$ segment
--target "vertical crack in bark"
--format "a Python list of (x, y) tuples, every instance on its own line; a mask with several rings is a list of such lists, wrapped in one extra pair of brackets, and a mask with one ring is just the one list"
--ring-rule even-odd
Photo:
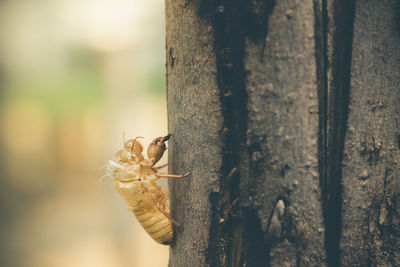
[[(217, 62), (217, 78), (224, 119), (224, 125), (221, 131), (225, 142), (223, 150), (223, 160), (221, 170), (221, 182), (219, 192), (215, 192), (210, 195), (210, 200), (213, 208), (209, 242), (210, 242), (207, 258), (209, 266), (243, 266), (253, 261), (256, 265), (251, 266), (262, 266), (257, 263), (266, 264), (269, 260), (269, 254), (259, 250), (266, 247), (261, 228), (258, 216), (251, 216), (244, 211), (238, 217), (240, 203), (238, 201), (240, 196), (239, 185), (240, 179), (238, 170), (240, 163), (240, 155), (246, 153), (247, 111), (247, 97), (245, 81), (246, 77), (244, 63), (245, 38), (248, 37), (252, 40), (265, 42), (268, 26), (269, 17), (275, 4), (275, 0), (263, 1), (233, 0), (229, 1), (221, 0), (217, 1), (203, 0), (200, 4), (198, 12), (200, 18), (209, 20), (214, 30), (215, 42), (215, 50)], [(249, 249), (253, 252), (248, 256)], [(252, 247), (246, 249), (246, 245)], [(242, 221), (244, 215), (246, 220)], [(248, 234), (249, 230), (253, 234)]]
[(271, 247), (265, 241), (264, 236), (265, 236), (261, 228), (261, 224), (260, 220), (255, 211), (248, 208), (244, 208), (242, 212), (244, 220), (243, 235), (246, 236), (246, 253), (244, 259), (244, 264), (236, 265), (232, 264), (231, 266), (261, 266), (266, 267), (271, 266), (269, 252)]
[(322, 190), (323, 214), (325, 225), (325, 245), (327, 253), (328, 266), (339, 266), (340, 258), (339, 242), (341, 234), (341, 210), (342, 200), (341, 171), (348, 114), (351, 64), (351, 57), (355, 4), (354, 0), (316, 0), (314, 4), (316, 21), (316, 41), (317, 75), (319, 90), (319, 113), (320, 117), (319, 150), (319, 162), (320, 182)]
[[(319, 123), (318, 150), (319, 172), (323, 212), (323, 216), (325, 224), (325, 228), (327, 228), (327, 152), (327, 126), (328, 118), (327, 120), (328, 82), (328, 65), (327, 40), (328, 18), (326, 0), (315, 0), (314, 3), (315, 25), (316, 58), (316, 65), (319, 106)], [(325, 248), (330, 247), (327, 243), (327, 237), (325, 234)]]
[[(199, 15), (204, 18), (207, 13), (214, 31), (215, 41), (215, 50), (217, 61), (217, 80), (220, 92), (224, 121), (222, 132), (225, 143), (223, 149), (223, 160), (221, 170), (221, 182), (219, 192), (212, 193), (210, 197), (213, 207), (212, 222), (210, 232), (210, 244), (207, 258), (209, 266), (230, 266), (242, 261), (240, 257), (241, 248), (241, 222), (239, 218), (231, 216), (235, 209), (233, 205), (238, 197), (239, 177), (237, 170), (239, 163), (239, 155), (241, 144), (245, 144), (247, 125), (247, 97), (245, 87), (245, 76), (243, 64), (244, 44), (244, 37), (239, 25), (238, 17), (240, 17), (239, 1), (216, 1), (217, 3), (204, 1), (200, 3)], [(238, 251), (239, 255), (233, 255), (232, 250)]]
[(324, 217), (326, 219), (326, 197), (327, 157), (327, 86), (327, 68), (328, 64), (327, 45), (327, 13), (326, 0), (314, 0), (315, 26), (316, 57), (316, 65), (319, 105), (319, 119), (318, 154), (321, 194)]

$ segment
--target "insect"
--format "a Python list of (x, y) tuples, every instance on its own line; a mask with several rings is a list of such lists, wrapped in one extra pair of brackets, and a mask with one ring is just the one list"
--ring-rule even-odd
[(124, 142), (124, 148), (120, 150), (116, 154), (117, 162), (110, 161), (109, 166), (112, 172), (114, 182), (114, 186), (127, 204), (147, 233), (157, 242), (165, 245), (170, 244), (173, 237), (173, 231), (172, 224), (179, 225), (170, 215), (168, 195), (165, 189), (157, 185), (155, 181), (161, 178), (183, 178), (189, 175), (190, 173), (182, 175), (165, 174), (157, 172), (160, 167), (155, 167), (155, 165), (161, 158), (166, 149), (165, 142), (170, 139), (171, 134), (165, 135), (167, 136), (155, 138), (148, 147), (147, 152), (148, 158), (146, 159), (142, 156), (143, 149), (142, 145), (137, 139), (142, 137), (137, 137)]

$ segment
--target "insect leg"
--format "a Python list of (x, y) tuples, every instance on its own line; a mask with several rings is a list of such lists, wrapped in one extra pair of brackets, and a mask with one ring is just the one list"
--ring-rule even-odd
[(181, 225), (171, 217), (169, 213), (157, 205), (156, 208), (162, 213), (174, 224), (179, 227)]
[(153, 169), (158, 170), (163, 168), (169, 165), (167, 164), (165, 164), (160, 166), (154, 167), (153, 168)]
[[(157, 210), (158, 210), (164, 215), (174, 224), (177, 226), (180, 226), (180, 224), (172, 218), (168, 212), (162, 207), (164, 203), (168, 198), (168, 196), (167, 192), (163, 189), (158, 192), (148, 192), (150, 191), (144, 192), (146, 199), (148, 199), (148, 201), (154, 204)], [(157, 193), (160, 197), (159, 199), (155, 199), (155, 197), (154, 197)]]
[(184, 178), (190, 175), (190, 172), (187, 173), (183, 175), (177, 175), (169, 174), (155, 173), (156, 176), (160, 178)]
[(174, 224), (178, 227), (180, 226), (180, 224), (172, 218), (168, 212), (159, 207), (156, 208), (162, 213)]

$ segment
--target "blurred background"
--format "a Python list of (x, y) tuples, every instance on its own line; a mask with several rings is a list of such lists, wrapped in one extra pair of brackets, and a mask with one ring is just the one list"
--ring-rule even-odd
[(71, 266), (78, 267), (167, 266), (168, 256), (168, 247), (157, 244), (146, 234), (113, 187), (110, 178), (99, 179), (106, 173), (103, 168), (121, 146), (123, 131), (128, 137), (145, 136), (143, 144), (147, 145), (153, 138), (167, 134), (165, 78), (165, 33), (164, 0), (0, 0), (0, 211), (0, 266), (58, 267)]

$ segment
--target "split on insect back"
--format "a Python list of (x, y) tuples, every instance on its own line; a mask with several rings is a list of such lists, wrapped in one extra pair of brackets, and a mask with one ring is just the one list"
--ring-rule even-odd
[(147, 160), (142, 156), (143, 148), (142, 144), (137, 140), (142, 137), (138, 137), (124, 141), (124, 148), (120, 150), (116, 154), (117, 162), (110, 161), (108, 166), (112, 173), (115, 188), (126, 202), (140, 223), (148, 234), (157, 242), (163, 244), (170, 244), (173, 237), (173, 229), (172, 224), (179, 225), (170, 215), (169, 202), (169, 198), (168, 194), (164, 188), (157, 185), (155, 181), (161, 178), (183, 178), (191, 174), (178, 175), (159, 173), (158, 168), (154, 166), (162, 157), (166, 149), (165, 142), (171, 138), (171, 134), (165, 135), (167, 136), (155, 138), (148, 147), (147, 152)]

